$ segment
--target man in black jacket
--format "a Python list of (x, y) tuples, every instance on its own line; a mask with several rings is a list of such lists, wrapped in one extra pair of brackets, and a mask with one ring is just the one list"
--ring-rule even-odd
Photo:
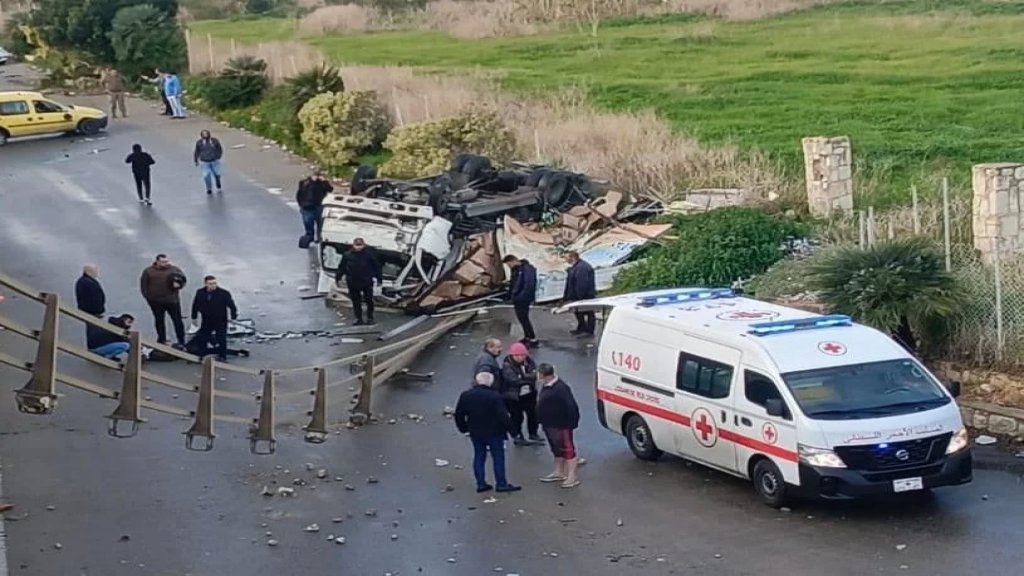
[(151, 155), (143, 150), (141, 144), (134, 144), (132, 148), (132, 153), (126, 157), (125, 163), (130, 164), (136, 186), (139, 202), (151, 206), (151, 167), (155, 165), (155, 161)]
[(494, 377), (494, 382), (492, 387), (500, 392), (502, 389), (502, 369), (498, 359), (501, 355), (503, 346), (501, 340), (493, 337), (487, 337), (484, 342), (482, 351), (477, 357), (474, 363), (472, 376), (475, 380), (476, 375), (482, 372), (490, 372)]
[(221, 162), (223, 155), (223, 148), (219, 140), (213, 137), (208, 130), (202, 130), (194, 148), (194, 165), (201, 167), (202, 176), (206, 186), (206, 194), (211, 195), (214, 182), (218, 192), (222, 192), (221, 171)]
[[(494, 488), (499, 492), (517, 492), (521, 487), (508, 483), (506, 476), (504, 444), (509, 429), (510, 417), (500, 393), (492, 388), (494, 377), (490, 372), (482, 372), (476, 375), (474, 386), (461, 394), (457, 403), (454, 418), (457, 428), (461, 433), (469, 435), (474, 449), (473, 469), (478, 493), (488, 491)], [(485, 465), (488, 450), (491, 454), (496, 486), (486, 483)]]
[(83, 268), (83, 275), (76, 281), (75, 290), (77, 307), (82, 311), (95, 316), (100, 317), (105, 313), (105, 293), (101, 285), (98, 280), (98, 268), (94, 265), (85, 265)]
[(315, 241), (319, 241), (321, 233), (321, 224), (320, 219), (322, 214), (323, 202), (327, 195), (333, 191), (333, 186), (323, 175), (321, 171), (317, 170), (309, 177), (302, 180), (299, 184), (296, 196), (296, 201), (299, 206), (306, 236)]
[(238, 315), (237, 309), (230, 292), (218, 286), (217, 279), (210, 274), (204, 278), (204, 287), (196, 291), (192, 306), (191, 318), (193, 325), (201, 313), (202, 321), (194, 340), (206, 343), (212, 339), (216, 342), (218, 359), (226, 362), (227, 354), (227, 332), (229, 316), (231, 320), (236, 320)]
[[(596, 298), (596, 287), (593, 267), (588, 263), (580, 258), (579, 254), (574, 251), (569, 251), (564, 255), (570, 267), (567, 274), (564, 298), (567, 302), (571, 302)], [(577, 320), (577, 328), (570, 333), (579, 336), (594, 336), (596, 324), (596, 317), (594, 311), (578, 312), (573, 313)]]
[(570, 387), (557, 376), (552, 365), (543, 362), (537, 367), (538, 381), (541, 385), (537, 408), (538, 419), (545, 432), (555, 460), (555, 470), (550, 474), (540, 479), (544, 482), (561, 482), (561, 488), (573, 488), (580, 484), (577, 476), (578, 460), (572, 432), (578, 427), (580, 416), (579, 409)]
[[(382, 271), (380, 263), (372, 250), (366, 245), (362, 238), (355, 238), (352, 245), (352, 249), (345, 254), (338, 266), (336, 276), (336, 284), (341, 285), (342, 277), (346, 279), (348, 294), (352, 302), (353, 310), (356, 319), (355, 326), (375, 324), (373, 293), (374, 281), (382, 285)], [(363, 319), (363, 311), (362, 307), (365, 302), (367, 312), (366, 323)]]
[(535, 302), (537, 283), (537, 273), (535, 267), (525, 259), (520, 259), (513, 255), (506, 255), (502, 262), (511, 268), (510, 296), (517, 319), (521, 325), (524, 333), (523, 343), (529, 347), (536, 347), (539, 343), (529, 316), (531, 305)]
[[(543, 443), (538, 433), (538, 424), (536, 415), (537, 393), (536, 385), (537, 379), (536, 364), (530, 356), (527, 347), (523, 344), (518, 342), (511, 345), (502, 365), (502, 385), (501, 390), (512, 419), (511, 429), (514, 443), (517, 447)], [(524, 419), (527, 426), (528, 440), (523, 434)]]

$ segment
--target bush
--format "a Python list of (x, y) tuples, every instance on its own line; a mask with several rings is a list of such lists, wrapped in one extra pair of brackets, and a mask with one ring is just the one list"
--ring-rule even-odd
[(262, 99), (269, 87), (269, 81), (266, 75), (267, 63), (260, 59), (249, 56), (242, 56), (229, 60), (224, 70), (215, 76), (207, 77), (200, 85), (200, 95), (214, 110), (230, 110), (255, 105)]
[(677, 217), (673, 223), (673, 239), (662, 245), (651, 246), (639, 256), (645, 257), (635, 265), (622, 271), (616, 276), (613, 288), (616, 292), (628, 292), (654, 288), (691, 286), (728, 287), (735, 281), (762, 273), (785, 256), (785, 243), (787, 239), (803, 235), (804, 229), (798, 222), (784, 217), (772, 215), (761, 209), (748, 207), (726, 207), (699, 214)]
[(136, 80), (157, 68), (164, 70), (181, 70), (187, 62), (186, 45), (183, 33), (176, 21), (170, 18), (165, 13), (150, 5), (146, 4), (125, 8), (118, 11), (113, 21), (110, 37), (118, 68), (127, 80)]
[(936, 326), (936, 321), (952, 317), (964, 303), (964, 294), (955, 277), (946, 271), (943, 251), (928, 238), (914, 237), (887, 241), (868, 248), (850, 247), (839, 249), (820, 259), (809, 268), (808, 285), (819, 292), (819, 297), (832, 311), (851, 315), (861, 322), (890, 333), (912, 350), (917, 348), (917, 338), (913, 326)]
[(343, 79), (338, 68), (327, 64), (313, 68), (287, 80), (287, 85), (293, 105), (296, 111), (300, 110), (309, 100), (320, 94), (344, 92), (345, 87)]
[(87, 52), (100, 64), (112, 64), (115, 60), (114, 49), (112, 45), (110, 35), (115, 17), (120, 10), (133, 6), (150, 5), (171, 19), (176, 16), (178, 9), (178, 0), (38, 0), (34, 5), (29, 17), (30, 24), (39, 30), (43, 41), (56, 48)]
[(336, 169), (353, 163), (360, 153), (380, 146), (386, 137), (390, 126), (389, 119), (375, 92), (365, 91), (321, 94), (310, 99), (297, 114), (302, 127), (302, 141), (325, 167)]
[(497, 115), (489, 112), (473, 112), (464, 115), (438, 120), (407, 125), (394, 131), (388, 138), (385, 147), (393, 153), (393, 157), (382, 167), (382, 172), (394, 177), (420, 177), (439, 173), (448, 169), (453, 156), (465, 153), (481, 154), (499, 162), (511, 160), (516, 150), (515, 134), (504, 124)]

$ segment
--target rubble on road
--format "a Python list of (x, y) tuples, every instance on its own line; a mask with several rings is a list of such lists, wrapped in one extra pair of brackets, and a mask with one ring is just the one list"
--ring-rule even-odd
[[(415, 314), (432, 314), (438, 311), (503, 297), (507, 278), (502, 258), (509, 253), (528, 260), (538, 268), (538, 303), (560, 299), (564, 289), (566, 265), (561, 258), (566, 251), (575, 250), (594, 267), (598, 291), (609, 288), (616, 273), (628, 264), (635, 250), (667, 232), (672, 225), (641, 223), (670, 209), (655, 199), (636, 203), (585, 175), (542, 165), (514, 163), (503, 169), (495, 168), (487, 157), (462, 154), (456, 158), (448, 172), (433, 177), (404, 181), (378, 178), (374, 167), (359, 167), (348, 188), (324, 200), (322, 241), (319, 245), (320, 277), (317, 292), (328, 295), (329, 302), (348, 300), (335, 285), (334, 276), (341, 259), (356, 237), (364, 239), (381, 260), (384, 280), (376, 297), (381, 305), (400, 308)], [(696, 195), (692, 204), (710, 207), (715, 193), (733, 200), (743, 195), (736, 191), (708, 191), (702, 196)]]

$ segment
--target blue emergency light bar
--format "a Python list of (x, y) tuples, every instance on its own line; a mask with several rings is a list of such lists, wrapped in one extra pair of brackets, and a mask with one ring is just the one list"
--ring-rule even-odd
[(726, 288), (718, 289), (690, 289), (644, 297), (640, 299), (638, 305), (644, 307), (651, 307), (656, 306), (722, 298), (730, 298), (735, 296), (734, 290)]
[(827, 315), (801, 319), (776, 321), (752, 324), (748, 333), (757, 336), (763, 336), (780, 333), (835, 327), (844, 327), (854, 325), (851, 317), (844, 315)]

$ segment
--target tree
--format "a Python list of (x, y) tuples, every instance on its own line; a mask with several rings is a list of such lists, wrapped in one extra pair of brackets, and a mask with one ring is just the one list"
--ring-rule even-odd
[(247, 0), (246, 5), (246, 13), (251, 14), (266, 14), (272, 11), (276, 8), (276, 0)]
[(166, 13), (152, 5), (144, 4), (121, 9), (117, 12), (109, 35), (118, 68), (126, 78), (133, 79), (149, 74), (155, 67), (164, 70), (181, 70), (187, 60), (186, 45), (183, 33), (176, 21), (168, 17)]
[(89, 53), (101, 63), (111, 64), (116, 60), (110, 38), (114, 18), (119, 10), (148, 3), (171, 19), (177, 15), (178, 7), (178, 0), (38, 0), (31, 13), (30, 24), (38, 28), (43, 40), (56, 48), (80, 50)]
[(914, 327), (933, 323), (937, 319), (945, 319), (953, 316), (964, 302), (963, 292), (953, 276), (945, 270), (944, 256), (935, 243), (926, 238), (916, 237), (886, 241), (866, 248), (853, 247), (841, 248), (816, 260), (808, 269), (808, 286), (820, 292), (819, 296), (832, 311), (851, 315), (859, 321), (889, 333), (911, 351), (916, 351), (918, 340)]

